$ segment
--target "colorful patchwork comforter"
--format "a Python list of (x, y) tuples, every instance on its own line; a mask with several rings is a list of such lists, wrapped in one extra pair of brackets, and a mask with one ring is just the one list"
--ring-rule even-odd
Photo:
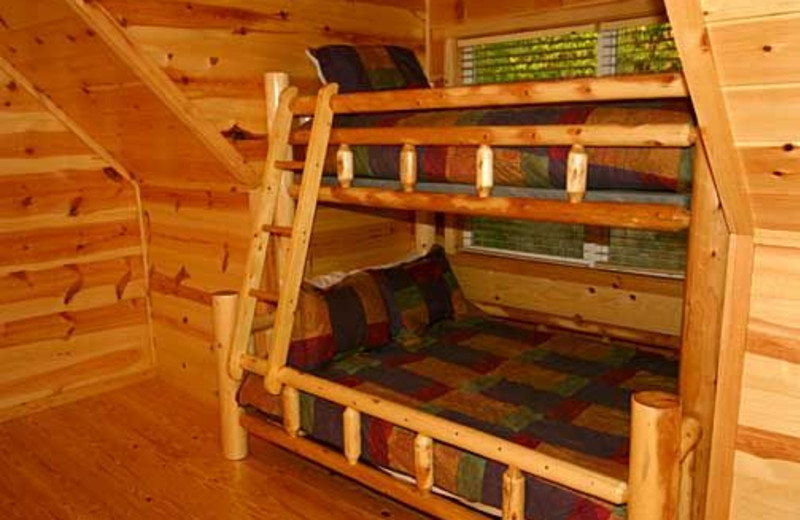
[[(692, 121), (691, 109), (685, 102), (639, 102), (641, 103), (527, 107), (478, 110), (459, 110), (412, 112), (348, 116), (336, 116), (336, 127), (419, 127), (474, 126), (483, 125), (500, 126), (565, 124), (614, 124), (625, 125), (686, 123)], [(669, 148), (589, 148), (588, 190), (601, 189), (690, 192), (692, 149)], [(494, 159), (495, 185), (564, 189), (566, 164), (569, 147), (496, 147)], [(420, 182), (474, 183), (476, 149), (472, 147), (418, 147), (418, 178)], [(356, 176), (395, 180), (399, 178), (399, 146), (357, 146), (353, 148)], [(327, 173), (335, 173), (335, 152), (328, 152)]]
[[(638, 349), (631, 344), (613, 342), (607, 343), (590, 336), (571, 333), (544, 333), (528, 326), (482, 317), (470, 317), (434, 325), (420, 342), (396, 343), (340, 359), (314, 372), (318, 376), (463, 424), (551, 455), (564, 458), (616, 477), (626, 478), (628, 458), (629, 404), (632, 392), (644, 390), (676, 391), (677, 360)], [(442, 443), (435, 443), (435, 485), (470, 501), (500, 508), (502, 474), (506, 467)], [(526, 518), (539, 520), (618, 519), (626, 517), (624, 509), (526, 475)], [(365, 416), (362, 421), (363, 461), (414, 475), (414, 432)], [(342, 448), (342, 407), (310, 395), (301, 394), (302, 429), (317, 441)], [(240, 403), (251, 410), (279, 418), (281, 400), (264, 392), (260, 377), (249, 374), (240, 392)]]

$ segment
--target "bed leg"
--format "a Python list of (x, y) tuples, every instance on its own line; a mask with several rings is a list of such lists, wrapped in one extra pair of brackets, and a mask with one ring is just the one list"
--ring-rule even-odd
[(238, 295), (232, 292), (216, 293), (212, 299), (214, 338), (215, 349), (217, 357), (219, 400), (221, 427), (220, 432), (224, 457), (230, 460), (240, 460), (246, 457), (248, 453), (248, 438), (247, 431), (240, 425), (240, 418), (243, 413), (236, 399), (240, 381), (230, 376), (228, 369), (228, 359), (230, 352), (236, 316)]
[(649, 391), (636, 393), (632, 398), (628, 516), (629, 520), (676, 520), (678, 512), (682, 415), (681, 406), (677, 396), (662, 392)]

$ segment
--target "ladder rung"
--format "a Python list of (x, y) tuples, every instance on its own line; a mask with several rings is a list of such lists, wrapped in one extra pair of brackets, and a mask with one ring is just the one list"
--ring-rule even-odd
[(275, 161), (275, 167), (282, 170), (297, 171), (302, 171), (306, 164), (302, 161)]
[(268, 225), (264, 225), (262, 229), (264, 232), (268, 232), (274, 235), (281, 236), (287, 236), (285, 237), (291, 236), (292, 232), (292, 228), (286, 226)]
[(275, 317), (274, 313), (270, 313), (263, 315), (256, 315), (254, 318), (252, 330), (255, 332), (271, 329), (274, 325)]
[(279, 296), (277, 292), (270, 291), (257, 289), (251, 289), (249, 295), (261, 301), (272, 303), (277, 303), (279, 299)]

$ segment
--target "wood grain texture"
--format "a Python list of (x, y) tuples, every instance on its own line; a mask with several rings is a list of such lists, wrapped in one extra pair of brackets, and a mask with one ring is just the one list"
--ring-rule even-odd
[[(0, 421), (29, 413), (104, 390), (147, 373), (151, 367), (146, 302), (146, 274), (143, 261), (135, 192), (130, 183), (67, 127), (60, 118), (28, 91), (30, 85), (9, 74), (5, 64), (0, 75), (0, 144), (0, 330)], [(14, 18), (21, 25), (28, 18)]]
[(467, 253), (461, 253), (451, 259), (454, 271), (468, 299), (493, 305), (499, 305), (551, 314), (567, 318), (671, 335), (680, 336), (683, 282), (677, 280), (655, 279), (649, 277), (608, 272)]
[(420, 515), (345, 479), (333, 477), (326, 470), (257, 439), (252, 442), (253, 456), (240, 463), (232, 463), (220, 457), (215, 410), (155, 379), (122, 390), (0, 425), (0, 502), (3, 506), (3, 517), (9, 520), (37, 518), (151, 519), (155, 520), (183, 518), (210, 519), (221, 518), (301, 520), (311, 518), (329, 518), (333, 520), (369, 520), (389, 517), (399, 520), (423, 519)]

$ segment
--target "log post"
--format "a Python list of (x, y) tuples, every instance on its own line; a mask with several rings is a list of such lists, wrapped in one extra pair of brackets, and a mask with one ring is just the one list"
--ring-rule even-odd
[(339, 185), (344, 188), (351, 188), (354, 176), (354, 156), (350, 147), (346, 144), (341, 144), (338, 149), (336, 154), (337, 174)]
[(579, 203), (583, 200), (586, 190), (588, 167), (588, 156), (584, 147), (579, 144), (574, 144), (571, 148), (568, 156), (566, 172), (566, 187), (568, 199), (571, 203)]
[(422, 434), (418, 434), (415, 439), (414, 447), (415, 453), (415, 465), (416, 483), (419, 490), (426, 493), (432, 489), (434, 482), (434, 474), (433, 469), (434, 465), (433, 440), (429, 437)]
[(519, 468), (510, 465), (503, 475), (502, 488), (503, 495), (502, 504), (502, 520), (524, 520), (525, 486), (525, 480)]
[(408, 193), (413, 192), (417, 181), (417, 157), (416, 148), (414, 145), (404, 144), (400, 154), (400, 163), (399, 167), (400, 181), (403, 188), (403, 191)]
[(694, 487), (694, 478), (696, 466), (696, 451), (692, 450), (684, 459), (681, 464), (680, 490), (679, 503), (679, 511), (678, 516), (679, 520), (691, 520), (692, 518)]
[(360, 413), (355, 409), (347, 407), (343, 413), (343, 420), (344, 452), (347, 462), (351, 465), (357, 464), (361, 454), (361, 426)]
[(680, 403), (677, 396), (662, 392), (649, 391), (637, 393), (632, 397), (628, 517), (632, 520), (676, 520), (678, 512), (682, 413)]
[(493, 186), (493, 151), (490, 146), (485, 144), (479, 146), (477, 153), (477, 158), (476, 165), (477, 169), (476, 178), (476, 187), (478, 196), (482, 198), (488, 197), (491, 193)]
[(234, 328), (235, 324), (238, 295), (232, 292), (216, 293), (212, 299), (214, 343), (217, 359), (217, 375), (220, 406), (221, 441), (224, 456), (230, 460), (240, 460), (246, 457), (248, 453), (248, 440), (247, 431), (240, 425), (240, 417), (244, 414), (236, 399), (240, 381), (232, 377), (228, 370), (228, 365)]
[(301, 426), (300, 401), (299, 391), (293, 387), (285, 386), (282, 392), (282, 402), (283, 422), (284, 428), (288, 435), (293, 437), (297, 436)]

